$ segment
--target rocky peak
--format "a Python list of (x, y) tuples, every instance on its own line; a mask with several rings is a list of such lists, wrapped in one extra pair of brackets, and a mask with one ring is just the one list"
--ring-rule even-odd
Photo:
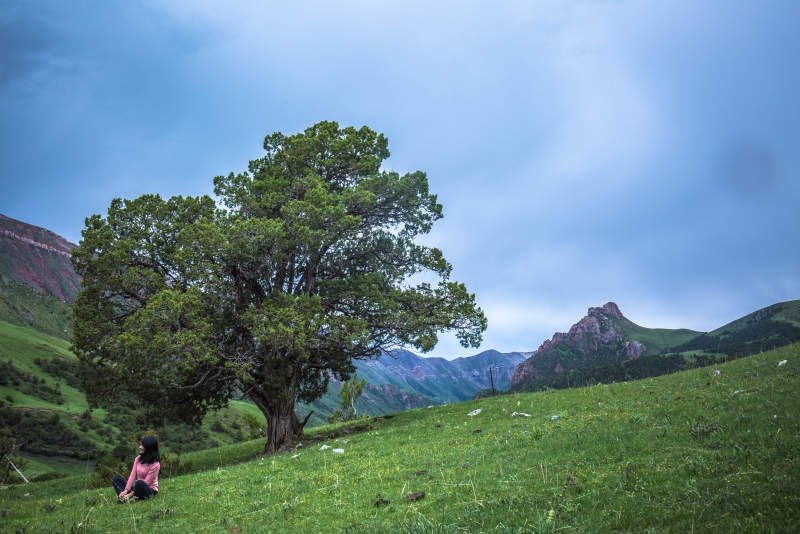
[(609, 343), (617, 341), (621, 341), (625, 338), (625, 334), (617, 329), (610, 317), (624, 318), (618, 306), (612, 301), (600, 307), (590, 307), (585, 317), (571, 327), (568, 333), (556, 332), (551, 339), (544, 342), (534, 354), (533, 357), (560, 342), (569, 341), (580, 344), (584, 344), (588, 341), (590, 346), (597, 347), (598, 343)]
[(523, 382), (545, 379), (552, 374), (563, 372), (570, 368), (634, 359), (640, 357), (648, 348), (641, 343), (629, 340), (622, 321), (625, 318), (616, 304), (611, 301), (602, 306), (589, 308), (586, 316), (576, 323), (566, 333), (556, 332), (550, 340), (545, 341), (530, 357), (517, 367), (511, 380), (512, 387)]
[(601, 307), (597, 307), (589, 308), (588, 315), (602, 314), (607, 315), (613, 316), (619, 318), (624, 318), (619, 308), (615, 302), (609, 302)]

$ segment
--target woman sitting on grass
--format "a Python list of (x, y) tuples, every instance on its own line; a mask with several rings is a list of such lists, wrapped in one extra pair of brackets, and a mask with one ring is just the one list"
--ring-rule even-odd
[(158, 494), (158, 477), (160, 469), (160, 457), (156, 438), (152, 436), (145, 436), (141, 441), (139, 448), (139, 455), (135, 458), (132, 470), (127, 482), (121, 477), (115, 476), (112, 482), (120, 502), (126, 502), (135, 497), (142, 500)]

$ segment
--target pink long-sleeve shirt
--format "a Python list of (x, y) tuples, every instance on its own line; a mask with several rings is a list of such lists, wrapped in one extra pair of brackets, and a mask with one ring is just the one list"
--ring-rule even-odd
[(160, 469), (160, 462), (156, 462), (152, 464), (144, 464), (140, 463), (140, 456), (136, 456), (133, 467), (125, 488), (126, 492), (130, 490), (134, 484), (136, 480), (142, 480), (152, 489), (157, 492), (158, 490), (158, 476)]

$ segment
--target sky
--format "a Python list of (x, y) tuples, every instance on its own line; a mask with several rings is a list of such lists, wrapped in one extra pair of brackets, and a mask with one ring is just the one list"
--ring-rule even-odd
[(392, 154), (383, 167), (403, 173), (423, 170), (444, 208), (444, 216), (421, 242), (441, 248), (453, 267), (453, 279), (465, 283), (490, 321), (480, 349), (464, 349), (448, 334), (429, 355), (451, 359), (487, 350), (532, 351), (557, 331), (565, 332), (592, 308), (613, 300), (627, 318), (642, 326), (709, 331), (768, 305), (800, 298), (800, 50), (800, 3), (787, 1), (479, 1), (277, 1), (131, 0), (127, 2), (4, 0), (0, 4), (0, 213), (79, 241), (86, 217), (105, 213), (113, 198), (213, 194), (212, 177), (245, 170), (249, 161), (261, 157), (264, 136), (276, 132), (292, 135), (324, 119), (386, 134)]

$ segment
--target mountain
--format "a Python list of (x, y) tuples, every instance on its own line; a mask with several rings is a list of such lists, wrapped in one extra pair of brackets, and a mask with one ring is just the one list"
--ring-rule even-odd
[(738, 354), (748, 355), (784, 346), (800, 340), (800, 299), (772, 305), (757, 311), (717, 329), (692, 339), (671, 349), (676, 352), (700, 351), (730, 355)]
[(425, 358), (405, 350), (398, 350), (377, 360), (358, 362), (359, 372), (376, 386), (391, 385), (416, 391), (438, 404), (462, 401), (473, 398), (477, 391), (491, 387), (493, 379), (495, 389), (507, 389), (515, 367), (525, 359), (521, 353), (503, 353), (493, 350), (484, 351), (477, 355), (449, 360), (441, 358)]
[(76, 246), (54, 232), (13, 219), (0, 214), (0, 277), (12, 282), (26, 285), (42, 293), (53, 296), (63, 301), (72, 302), (77, 295), (80, 285), (80, 279), (71, 266), (71, 252)]
[(601, 307), (589, 308), (588, 313), (566, 333), (556, 333), (551, 339), (544, 342), (530, 357), (517, 367), (511, 379), (510, 386), (513, 391), (532, 390), (547, 383), (551, 378), (573, 369), (594, 368), (660, 354), (666, 349), (689, 341), (702, 334), (691, 330), (647, 329), (625, 318), (616, 303), (610, 302)]
[(651, 329), (639, 326), (624, 317), (617, 305), (612, 302), (597, 308), (590, 308), (587, 314), (566, 333), (557, 333), (549, 340), (544, 342), (530, 358), (518, 366), (511, 380), (510, 391), (530, 391), (550, 387), (556, 389), (645, 378), (711, 364), (724, 360), (785, 346), (800, 340), (800, 300), (773, 304), (708, 333), (685, 330)]
[[(362, 395), (356, 404), (356, 408), (360, 414), (378, 415), (434, 405), (448, 404), (473, 399), (477, 392), (494, 386), (498, 391), (508, 389), (514, 368), (526, 358), (522, 353), (502, 353), (492, 350), (485, 351), (477, 355), (449, 360), (441, 358), (426, 358), (405, 350), (396, 350), (377, 359), (355, 362), (359, 378), (368, 380)], [(340, 406), (341, 382), (332, 378), (328, 391), (319, 401), (301, 407), (300, 412), (306, 412), (312, 409), (322, 416), (330, 414)], [(326, 420), (313, 416), (310, 424), (321, 423)]]
[(51, 231), (0, 215), (0, 320), (67, 340), (71, 331), (71, 303), (77, 294), (81, 280), (74, 271), (70, 259), (71, 250), (76, 246)]

